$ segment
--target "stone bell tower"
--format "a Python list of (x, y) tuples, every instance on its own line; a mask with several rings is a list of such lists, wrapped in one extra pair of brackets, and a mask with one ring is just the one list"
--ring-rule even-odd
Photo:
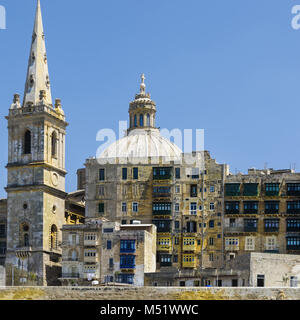
[(39, 285), (56, 285), (61, 270), (60, 265), (61, 250), (59, 245), (62, 239), (61, 230), (65, 220), (65, 177), (66, 173), (65, 166), (65, 137), (67, 124), (59, 98), (55, 102), (55, 106), (52, 105), (52, 101), (45, 43), (40, 2), (38, 0), (31, 46), (24, 95), (22, 105), (20, 101), (20, 96), (16, 93), (7, 117), (8, 123), (8, 140), (7, 191), (8, 218), (7, 225), (7, 251), (6, 266), (8, 270), (13, 266), (18, 267), (22, 264), (23, 271), (31, 275), (37, 276)]

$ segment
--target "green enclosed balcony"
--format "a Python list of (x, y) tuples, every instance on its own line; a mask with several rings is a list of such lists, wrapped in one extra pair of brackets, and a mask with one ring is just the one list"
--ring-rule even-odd
[(172, 178), (172, 168), (168, 167), (155, 167), (157, 168), (153, 168), (153, 180), (168, 180)]
[(240, 196), (240, 183), (226, 183), (225, 186), (225, 196)]
[(268, 196), (277, 196), (279, 195), (279, 191), (280, 185), (279, 183), (266, 183), (265, 186), (265, 195)]
[(258, 184), (256, 183), (245, 183), (243, 186), (243, 196), (257, 196), (258, 194)]

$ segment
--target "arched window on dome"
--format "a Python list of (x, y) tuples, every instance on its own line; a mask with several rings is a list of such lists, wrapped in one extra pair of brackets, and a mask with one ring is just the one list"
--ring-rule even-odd
[(144, 115), (142, 114), (140, 114), (140, 127), (143, 127), (144, 125)]
[(148, 112), (147, 117), (147, 126), (150, 127), (150, 115)]
[(25, 133), (24, 138), (24, 154), (31, 154), (31, 133), (28, 129)]
[(137, 116), (135, 114), (134, 119), (134, 127), (137, 127)]

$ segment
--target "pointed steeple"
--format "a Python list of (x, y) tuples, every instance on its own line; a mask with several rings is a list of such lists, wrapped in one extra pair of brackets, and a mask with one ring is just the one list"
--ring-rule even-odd
[(31, 102), (33, 105), (37, 105), (40, 101), (40, 95), (41, 91), (44, 91), (42, 100), (44, 104), (52, 104), (52, 100), (51, 93), (47, 59), (45, 42), (45, 38), (43, 30), (42, 15), (41, 11), (40, 0), (37, 0), (37, 6), (31, 46), (25, 88), (23, 104), (23, 107), (26, 107), (27, 103)]

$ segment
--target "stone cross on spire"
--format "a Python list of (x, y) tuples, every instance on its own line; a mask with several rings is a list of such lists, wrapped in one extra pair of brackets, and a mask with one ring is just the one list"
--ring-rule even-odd
[(43, 103), (48, 104), (52, 104), (52, 100), (51, 93), (47, 59), (45, 42), (45, 38), (43, 28), (42, 15), (41, 11), (40, 0), (37, 0), (37, 6), (34, 26), (31, 46), (25, 88), (23, 104), (23, 107), (26, 107), (27, 103), (30, 102), (37, 106), (40, 100), (40, 92), (43, 91)]

